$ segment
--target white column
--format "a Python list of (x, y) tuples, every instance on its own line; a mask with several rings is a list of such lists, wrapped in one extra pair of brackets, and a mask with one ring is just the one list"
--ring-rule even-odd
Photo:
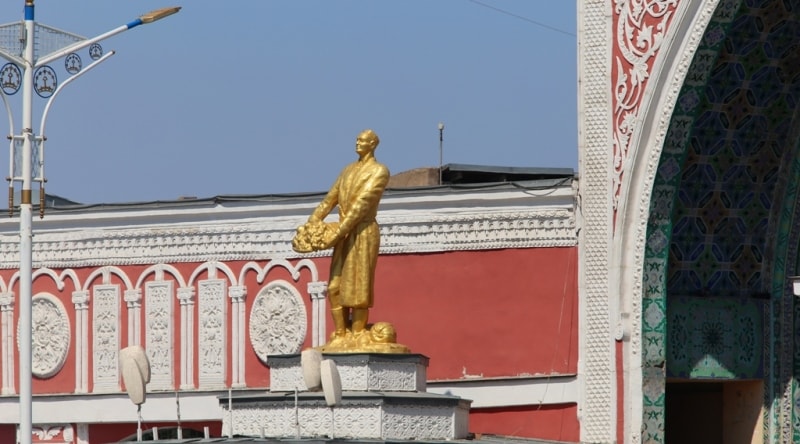
[(180, 389), (185, 390), (195, 389), (193, 364), (194, 358), (194, 301), (195, 291), (194, 287), (183, 287), (178, 289), (177, 295), (180, 305), (180, 329), (181, 333), (180, 338), (181, 355), (180, 374)]
[(77, 424), (76, 443), (74, 444), (89, 444), (89, 429), (88, 424), (82, 423)]
[(74, 305), (76, 317), (75, 338), (75, 356), (76, 360), (75, 369), (75, 393), (88, 393), (88, 368), (89, 364), (88, 355), (88, 336), (88, 323), (89, 291), (74, 291), (72, 294), (72, 302)]
[(307, 289), (310, 295), (312, 304), (312, 324), (311, 328), (312, 342), (313, 347), (321, 346), (327, 343), (326, 332), (327, 306), (326, 302), (327, 290), (327, 282), (318, 281), (309, 283)]
[(2, 388), (0, 392), (3, 395), (11, 395), (16, 394), (14, 384), (15, 375), (14, 372), (15, 367), (14, 354), (14, 331), (13, 327), (14, 303), (14, 294), (10, 292), (0, 294), (0, 324), (2, 328), (0, 332), (1, 337), (0, 341), (1, 347), (0, 362), (2, 365)]
[(141, 306), (142, 294), (141, 289), (134, 289), (132, 290), (125, 290), (124, 297), (128, 310), (128, 333), (127, 346), (140, 345), (141, 339)]
[(244, 354), (245, 346), (244, 341), (246, 337), (245, 330), (245, 308), (246, 286), (231, 286), (229, 289), (229, 296), (232, 302), (233, 315), (232, 336), (232, 387), (243, 387), (246, 385), (244, 375)]

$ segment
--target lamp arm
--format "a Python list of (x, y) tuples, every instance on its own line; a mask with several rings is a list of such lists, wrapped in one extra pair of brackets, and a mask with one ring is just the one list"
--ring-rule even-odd
[[(181, 7), (171, 7), (152, 11), (126, 24), (113, 29), (97, 36), (82, 41), (76, 42), (66, 47), (44, 56), (35, 62), (34, 68), (45, 65), (72, 52), (76, 51), (140, 25), (154, 22), (163, 18), (174, 14), (180, 11)], [(0, 56), (4, 56), (1, 52)]]
[(7, 96), (4, 91), (0, 87), (0, 97), (2, 97), (3, 102), (5, 106), (8, 116), (9, 126), (9, 134), (14, 134), (14, 127), (13, 116)]
[(57, 87), (53, 94), (48, 100), (43, 111), (40, 128), (39, 135), (44, 137), (45, 133), (46, 120), (51, 106), (54, 100), (60, 91), (70, 83), (99, 64), (115, 54), (115, 51), (112, 50), (102, 56), (90, 64), (86, 66), (87, 67), (66, 80)]
[(0, 88), (0, 93), (8, 115), (9, 127), (9, 140), (10, 144), (9, 149), (9, 174), (7, 178), (9, 185), (9, 209), (10, 215), (13, 214), (13, 191), (14, 161), (14, 147), (15, 141), (13, 136), (14, 130), (13, 116), (7, 96), (4, 91)]
[(129, 25), (124, 25), (100, 35), (82, 41), (76, 42), (61, 49), (39, 58), (35, 63), (34, 68), (39, 67), (47, 64), (55, 60), (77, 51), (98, 42), (123, 32), (130, 29)]

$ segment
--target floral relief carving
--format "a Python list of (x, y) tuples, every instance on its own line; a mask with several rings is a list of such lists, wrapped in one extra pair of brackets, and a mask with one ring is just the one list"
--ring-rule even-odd
[(613, 93), (613, 201), (615, 211), (618, 206), (622, 183), (631, 142), (635, 132), (639, 127), (639, 110), (656, 56), (661, 48), (666, 33), (680, 0), (615, 0), (614, 7), (614, 32), (616, 41), (614, 50), (612, 67)]
[(225, 380), (225, 353), (227, 304), (225, 292), (225, 281), (217, 279), (200, 281), (199, 286), (199, 296), (198, 300), (199, 312), (199, 341), (198, 348), (201, 352), (199, 356), (200, 381), (201, 386), (212, 385), (223, 385)]
[(115, 391), (119, 389), (119, 379), (118, 352), (120, 348), (119, 328), (120, 304), (120, 288), (116, 285), (99, 285), (94, 287), (93, 310), (93, 336), (94, 381), (95, 391)]
[(70, 342), (70, 325), (66, 310), (61, 302), (55, 297), (49, 294), (40, 294), (33, 297), (31, 303), (32, 319), (32, 347), (31, 351), (32, 363), (31, 371), (33, 375), (39, 378), (48, 378), (59, 372), (66, 360)]
[(306, 335), (306, 311), (301, 297), (298, 291), (287, 282), (278, 280), (272, 282), (259, 292), (254, 301), (250, 316), (249, 329), (251, 345), (261, 361), (266, 363), (268, 354), (287, 354), (299, 352)]
[(157, 389), (161, 388), (168, 389), (172, 388), (173, 337), (173, 298), (173, 282), (169, 281), (162, 282), (148, 282), (146, 286), (146, 309), (147, 315), (146, 348), (151, 367), (151, 388)]
[(31, 431), (33, 436), (35, 436), (39, 442), (52, 442), (58, 444), (69, 444), (74, 442), (74, 432), (71, 425), (63, 425), (46, 424), (42, 425), (37, 425), (33, 426)]

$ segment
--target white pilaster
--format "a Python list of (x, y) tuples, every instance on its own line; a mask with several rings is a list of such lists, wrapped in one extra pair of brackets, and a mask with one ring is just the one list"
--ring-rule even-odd
[(75, 393), (88, 393), (88, 365), (89, 367), (88, 346), (89, 330), (88, 325), (89, 291), (74, 291), (72, 294), (72, 302), (74, 305), (76, 317), (75, 338), (75, 355), (76, 359), (75, 378)]
[(327, 283), (322, 281), (309, 282), (307, 289), (311, 298), (312, 308), (312, 324), (311, 328), (312, 346), (315, 347), (323, 345), (327, 343), (326, 332), (327, 306), (326, 302), (327, 290)]
[(88, 424), (84, 423), (78, 423), (76, 433), (76, 444), (89, 444), (89, 429)]
[(135, 289), (133, 290), (126, 290), (124, 293), (124, 299), (127, 305), (128, 311), (128, 336), (127, 343), (129, 346), (134, 345), (140, 345), (141, 337), (141, 307), (142, 293), (140, 289)]
[(2, 365), (2, 388), (0, 391), (3, 395), (11, 395), (15, 394), (14, 381), (15, 377), (14, 370), (16, 364), (14, 358), (14, 331), (13, 326), (14, 304), (14, 294), (10, 292), (0, 294), (0, 323), (3, 327), (0, 331), (1, 357), (0, 362)]
[(190, 390), (195, 388), (193, 364), (194, 360), (194, 301), (195, 291), (194, 287), (183, 287), (178, 289), (177, 296), (180, 304), (181, 340), (180, 388), (183, 390)]
[(244, 354), (245, 346), (244, 342), (245, 334), (245, 299), (247, 290), (245, 286), (231, 286), (229, 289), (229, 296), (232, 302), (233, 315), (232, 336), (232, 374), (233, 378), (232, 383), (232, 387), (245, 387), (244, 367)]

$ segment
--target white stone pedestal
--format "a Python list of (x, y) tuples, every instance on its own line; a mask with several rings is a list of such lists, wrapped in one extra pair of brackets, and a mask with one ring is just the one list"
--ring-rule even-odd
[[(232, 415), (223, 421), (223, 430), (230, 430), (231, 424), (234, 435), (261, 436), (268, 438), (302, 438), (424, 440), (449, 440), (466, 438), (468, 434), (468, 418), (471, 401), (453, 396), (425, 393), (425, 381), (428, 358), (418, 354), (326, 354), (323, 358), (334, 360), (341, 376), (342, 401), (334, 407), (327, 406), (323, 393), (306, 391), (299, 355), (269, 356), (268, 361), (270, 368), (270, 391), (265, 394), (235, 394), (231, 399)], [(227, 408), (228, 398), (221, 399), (221, 405)]]
[[(426, 372), (429, 361), (427, 357), (417, 354), (325, 354), (324, 359), (331, 359), (335, 362), (339, 372), (343, 391), (389, 391), (426, 392)], [(269, 356), (268, 363), (270, 370), (270, 392), (306, 390), (301, 364), (300, 355)]]

